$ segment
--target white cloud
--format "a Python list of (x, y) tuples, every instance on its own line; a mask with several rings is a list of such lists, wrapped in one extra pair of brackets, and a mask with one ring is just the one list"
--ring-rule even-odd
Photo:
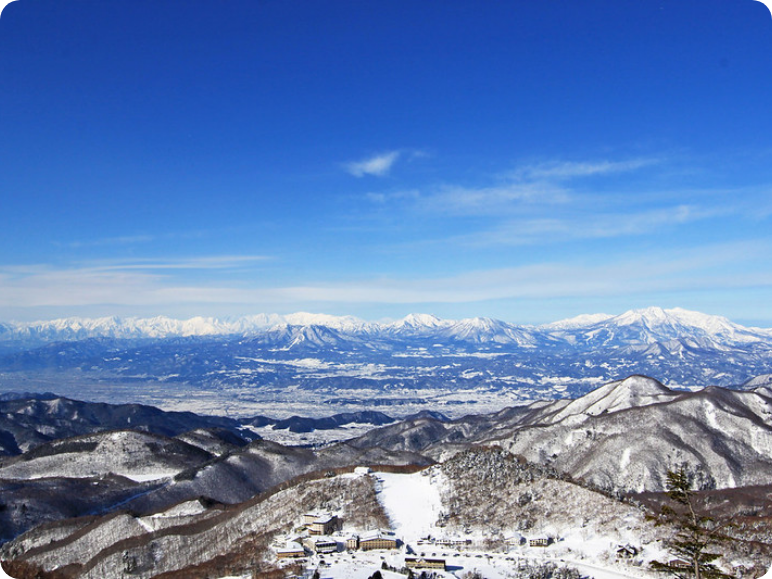
[(105, 271), (114, 270), (169, 270), (182, 269), (189, 270), (224, 269), (242, 267), (251, 263), (269, 260), (268, 256), (248, 255), (225, 255), (221, 256), (200, 257), (184, 259), (151, 259), (124, 261), (120, 260), (94, 264), (93, 269)]
[(396, 304), (444, 303), (467, 303), (506, 299), (582, 298), (604, 296), (626, 296), (646, 292), (709, 290), (760, 287), (772, 287), (772, 273), (763, 271), (726, 275), (726, 269), (740, 263), (763, 259), (772, 248), (770, 242), (728, 244), (678, 251), (672, 251), (630, 256), (623, 260), (603, 263), (557, 262), (467, 272), (447, 277), (403, 279), (389, 278), (364, 282), (294, 286), (275, 290), (274, 296), (293, 302), (379, 303)]
[[(0, 266), (0, 305), (5, 307), (88, 306), (97, 304), (142, 305), (173, 303), (179, 298), (173, 294), (181, 283), (179, 276), (181, 270), (225, 270), (242, 269), (250, 264), (268, 259), (262, 256), (225, 255), (180, 259), (149, 259), (145, 260), (97, 262), (86, 265), (58, 268), (41, 264)], [(199, 292), (205, 293), (205, 288), (199, 288)]]
[(535, 180), (558, 180), (633, 171), (648, 166), (659, 163), (659, 160), (650, 158), (643, 158), (623, 161), (608, 161), (576, 162), (554, 161), (520, 167), (512, 174), (516, 179)]
[(708, 209), (686, 204), (676, 206), (642, 210), (629, 210), (625, 212), (607, 212), (575, 210), (569, 210), (568, 215), (560, 216), (549, 216), (506, 220), (486, 229), (453, 238), (457, 242), (470, 246), (521, 245), (529, 245), (591, 239), (607, 239), (630, 236), (652, 235), (665, 229), (716, 217), (725, 217), (732, 211), (724, 208)]
[(567, 186), (566, 181), (579, 177), (602, 176), (616, 173), (633, 171), (659, 162), (658, 160), (645, 158), (620, 161), (601, 161), (573, 162), (555, 161), (521, 166), (497, 178), (493, 184), (476, 186), (460, 185), (435, 185), (408, 197), (387, 193), (370, 193), (366, 196), (370, 201), (381, 204), (385, 201), (403, 199), (409, 204), (405, 208), (428, 213), (463, 216), (478, 216), (505, 217), (513, 213), (525, 211), (551, 211), (553, 205), (574, 205), (579, 199), (575, 189)]
[(355, 304), (475, 303), (490, 300), (573, 298), (628, 296), (646, 292), (709, 291), (772, 287), (772, 273), (755, 265), (764, 262), (772, 251), (772, 239), (752, 242), (714, 245), (689, 249), (630, 254), (613, 261), (555, 261), (512, 267), (470, 271), (439, 277), (383, 277), (360, 281), (345, 280), (334, 283), (301, 283), (270, 287), (255, 282), (249, 286), (232, 284), (224, 275), (215, 283), (194, 283), (174, 272), (159, 273), (105, 268), (43, 268), (39, 266), (0, 268), (0, 307), (7, 310), (41, 307), (91, 307), (102, 304), (126, 307), (150, 307), (164, 310), (184, 304), (195, 305), (200, 311), (216, 304), (244, 304), (246, 308), (265, 311), (280, 308), (307, 309), (309, 304), (338, 304), (350, 308)]
[(381, 205), (386, 203), (404, 200), (410, 200), (415, 201), (421, 198), (420, 192), (416, 190), (403, 190), (388, 193), (378, 192), (369, 192), (365, 194), (365, 198), (374, 203)]
[(569, 192), (560, 186), (548, 183), (507, 183), (499, 186), (474, 188), (470, 187), (445, 187), (435, 193), (422, 197), (421, 202), (423, 209), (445, 213), (463, 215), (498, 215), (520, 207), (524, 204), (533, 205), (550, 205), (558, 203), (566, 203), (569, 199)]
[(130, 245), (144, 243), (149, 243), (155, 241), (156, 237), (152, 235), (134, 235), (132, 236), (123, 236), (104, 238), (85, 241), (73, 241), (66, 244), (69, 247), (75, 249), (87, 247), (92, 247), (116, 245)]
[[(432, 232), (444, 230), (448, 235), (422, 239), (421, 244), (449, 243), (471, 247), (484, 247), (566, 243), (579, 240), (611, 239), (656, 234), (667, 230), (677, 235), (682, 228), (711, 219), (736, 217), (762, 219), (769, 215), (768, 189), (728, 190), (708, 188), (660, 189), (655, 175), (653, 183), (642, 186), (624, 179), (619, 173), (636, 171), (662, 162), (654, 157), (618, 161), (602, 160), (577, 163), (558, 161), (522, 166), (488, 186), (469, 186), (447, 185), (430, 187), (421, 191), (413, 190), (410, 196), (388, 192), (367, 194), (366, 199), (381, 206), (388, 204), (391, 211), (402, 211), (405, 216), (433, 222)], [(604, 182), (574, 183), (570, 179), (591, 176), (602, 178)]]
[(394, 164), (402, 154), (398, 151), (391, 151), (376, 155), (367, 159), (362, 160), (345, 164), (346, 170), (351, 174), (357, 177), (362, 177), (366, 175), (379, 176), (384, 176), (388, 174)]

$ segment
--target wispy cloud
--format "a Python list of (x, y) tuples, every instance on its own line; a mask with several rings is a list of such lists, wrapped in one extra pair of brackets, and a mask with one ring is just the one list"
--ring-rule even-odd
[(345, 168), (352, 176), (361, 177), (368, 175), (381, 177), (387, 175), (401, 155), (401, 151), (389, 151), (358, 161), (346, 163)]
[(569, 191), (559, 185), (548, 183), (536, 183), (517, 182), (488, 187), (468, 187), (446, 186), (431, 194), (422, 196), (420, 202), (423, 208), (432, 211), (460, 215), (500, 215), (505, 212), (520, 208), (524, 205), (549, 205), (565, 203), (570, 199)]
[(140, 233), (128, 235), (119, 235), (89, 239), (82, 239), (67, 241), (58, 240), (53, 243), (57, 246), (73, 249), (107, 247), (111, 247), (130, 246), (154, 243), (161, 243), (176, 240), (183, 240), (198, 239), (212, 234), (214, 230), (208, 229), (197, 229), (199, 230), (175, 231), (161, 231), (153, 233)]
[(610, 161), (606, 160), (577, 162), (557, 161), (552, 161), (521, 166), (512, 173), (513, 178), (520, 180), (561, 180), (634, 171), (641, 168), (657, 164), (662, 161), (654, 158), (640, 158), (621, 161)]
[[(426, 245), (448, 243), (469, 248), (478, 247), (541, 245), (555, 246), (568, 242), (652, 235), (667, 232), (677, 235), (693, 224), (714, 219), (763, 219), (770, 205), (760, 202), (766, 197), (758, 191), (727, 190), (695, 187), (663, 189), (658, 179), (659, 169), (666, 162), (660, 157), (647, 157), (618, 160), (601, 160), (580, 162), (550, 161), (522, 165), (511, 171), (493, 178), (494, 183), (477, 186), (443, 184), (411, 190), (409, 196), (403, 192), (368, 193), (367, 199), (380, 205), (376, 215), (402, 219), (402, 223), (420, 223), (427, 236), (419, 242), (413, 237), (411, 242)], [(628, 173), (638, 172), (633, 178), (628, 178)]]
[(386, 193), (380, 192), (369, 192), (364, 195), (368, 200), (378, 204), (386, 204), (384, 203), (405, 200), (415, 201), (421, 198), (421, 193), (416, 189), (411, 190), (404, 190)]
[(721, 216), (725, 217), (729, 214), (727, 209), (709, 209), (687, 204), (653, 209), (635, 210), (631, 209), (623, 213), (585, 211), (580, 214), (573, 210), (567, 216), (541, 217), (504, 220), (491, 227), (454, 238), (459, 242), (471, 246), (522, 245), (531, 245), (544, 243), (546, 238), (552, 243), (592, 239), (609, 239), (619, 237), (649, 235), (666, 229)]
[(258, 262), (269, 260), (268, 256), (252, 255), (225, 255), (221, 256), (200, 257), (181, 259), (148, 259), (114, 260), (102, 262), (94, 262), (89, 269), (102, 271), (131, 270), (174, 270), (178, 269), (185, 270), (229, 269), (246, 266)]
[(772, 250), (772, 241), (765, 242), (721, 244), (695, 248), (628, 255), (623, 259), (589, 263), (582, 261), (556, 261), (516, 267), (469, 271), (450, 276), (430, 278), (384, 278), (361, 282), (303, 285), (273, 290), (273, 297), (298, 302), (308, 301), (346, 303), (395, 303), (410, 304), (433, 303), (469, 303), (503, 299), (537, 299), (621, 296), (647, 292), (691, 291), (759, 287), (772, 287), (772, 272), (751, 270), (728, 276), (725, 270), (740, 263), (752, 263), (765, 258), (766, 252)]
[(772, 251), (772, 239), (751, 242), (716, 244), (688, 249), (671, 249), (631, 254), (611, 260), (558, 260), (522, 266), (466, 271), (447, 276), (427, 277), (418, 274), (324, 283), (302, 280), (295, 284), (272, 286), (257, 280), (248, 285), (232, 283), (226, 276), (216, 281), (195, 283), (177, 274), (103, 268), (43, 268), (38, 266), (21, 269), (0, 268), (0, 308), (93, 306), (99, 304), (164, 308), (176, 304), (195, 304), (203, 308), (208, 304), (247, 304), (249, 308), (266, 311), (277, 307), (304, 309), (309, 303), (368, 304), (474, 303), (490, 300), (572, 298), (630, 295), (640, 293), (772, 287), (772, 272), (751, 265), (764, 262)]
[(130, 245), (145, 243), (150, 243), (156, 241), (157, 237), (153, 235), (141, 234), (143, 235), (119, 236), (83, 241), (74, 241), (58, 245), (65, 245), (70, 248), (77, 249), (88, 247), (113, 246)]
[(233, 271), (246, 268), (251, 264), (269, 259), (263, 256), (250, 256), (231, 255), (227, 256), (211, 256), (180, 259), (116, 260), (60, 267), (42, 264), (0, 266), (0, 305), (8, 307), (63, 306), (85, 306), (97, 304), (134, 305), (173, 303), (168, 292), (170, 288), (174, 291), (184, 284), (182, 271), (207, 270)]
[(618, 161), (603, 160), (599, 161), (576, 162), (554, 161), (523, 165), (489, 180), (494, 182), (478, 185), (441, 184), (412, 191), (410, 196), (402, 192), (368, 193), (366, 197), (371, 201), (382, 204), (386, 202), (405, 202), (404, 209), (440, 215), (506, 217), (514, 212), (547, 210), (556, 205), (567, 205), (577, 202), (575, 185), (568, 181), (635, 171), (661, 162), (653, 157)]

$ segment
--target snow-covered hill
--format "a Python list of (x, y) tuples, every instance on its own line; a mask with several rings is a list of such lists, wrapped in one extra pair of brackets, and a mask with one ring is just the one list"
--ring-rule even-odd
[[(549, 424), (524, 426), (499, 439), (504, 447), (531, 460), (539, 460), (608, 490), (625, 489), (638, 491), (663, 489), (666, 470), (686, 466), (702, 488), (731, 488), (772, 482), (772, 401), (765, 393), (754, 391), (740, 392), (711, 387), (695, 393), (666, 394), (639, 400), (642, 405), (607, 409), (597, 414), (583, 413), (566, 413), (567, 407), (556, 413)], [(597, 411), (599, 407), (583, 402), (579, 405)], [(630, 394), (626, 393), (620, 397), (630, 399)]]
[(144, 579), (178, 570), (200, 566), (197, 573), (181, 572), (177, 577), (223, 577), (227, 568), (251, 570), (256, 564), (264, 574), (275, 569), (275, 553), (270, 549), (271, 540), (281, 532), (288, 533), (301, 522), (303, 513), (326, 508), (337, 511), (348, 525), (363, 529), (385, 520), (378, 506), (373, 481), (368, 477), (327, 477), (323, 475), (228, 508), (217, 506), (203, 510), (200, 504), (190, 501), (141, 516), (124, 511), (97, 518), (68, 520), (37, 529), (4, 546), (1, 557), (21, 565), (31, 565), (47, 571), (66, 566), (69, 578), (118, 579), (128, 576)]
[[(405, 542), (416, 542), (427, 534), (442, 540), (470, 539), (477, 545), (507, 549), (524, 537), (560, 537), (552, 553), (558, 557), (581, 554), (613, 558), (620, 545), (635, 544), (656, 553), (656, 532), (636, 507), (619, 503), (592, 488), (618, 492), (662, 490), (666, 470), (684, 466), (701, 489), (759, 485), (763, 494), (772, 483), (772, 390), (763, 385), (745, 392), (712, 387), (695, 392), (677, 392), (646, 376), (634, 376), (606, 384), (576, 400), (545, 401), (451, 421), (426, 414), (370, 431), (363, 437), (319, 449), (287, 447), (266, 440), (244, 446), (228, 440), (231, 432), (200, 428), (174, 438), (129, 431), (99, 433), (51, 442), (0, 464), (0, 526), (7, 539), (37, 523), (50, 522), (10, 542), (2, 553), (48, 569), (72, 562), (77, 576), (106, 578), (126, 571), (125, 563), (133, 557), (144, 570), (131, 576), (149, 577), (159, 572), (207, 562), (226, 553), (252, 554), (266, 547), (272, 536), (255, 535), (255, 529), (288, 533), (304, 508), (337, 510), (370, 526), (384, 523), (384, 513)], [(395, 467), (377, 476), (378, 486), (361, 484), (370, 477), (334, 476), (359, 465), (429, 465), (433, 457), (439, 464), (421, 474), (398, 474), (418, 469)], [(111, 512), (83, 522), (60, 520), (68, 515)], [(68, 416), (72, 408), (54, 398), (47, 409)], [(272, 509), (253, 509), (267, 500)]]
[[(661, 542), (673, 529), (653, 524), (642, 509), (558, 477), (553, 470), (528, 463), (498, 448), (474, 448), (424, 470), (408, 469), (404, 472), (376, 469), (370, 474), (321, 473), (289, 482), (278, 489), (232, 506), (213, 505), (204, 500), (188, 500), (176, 506), (141, 515), (124, 511), (100, 517), (67, 520), (37, 528), (5, 545), (0, 553), (20, 568), (48, 570), (64, 566), (73, 578), (110, 579), (124, 577), (220, 577), (227, 571), (233, 577), (266, 576), (282, 563), (276, 559), (276, 548), (303, 535), (302, 517), (305, 512), (322, 510), (335, 513), (341, 519), (344, 531), (334, 539), (341, 544), (349, 534), (385, 529), (405, 544), (402, 549), (347, 554), (343, 551), (309, 558), (311, 569), (318, 565), (324, 577), (364, 578), (378, 570), (386, 577), (400, 577), (394, 570), (404, 567), (406, 557), (443, 558), (449, 566), (443, 577), (464, 577), (475, 569), (492, 578), (554, 576), (537, 572), (541, 563), (576, 565), (596, 576), (654, 578), (646, 569), (647, 562), (664, 554)], [(742, 555), (729, 548), (719, 563), (724, 569), (737, 562), (759, 569), (767, 564), (766, 558), (745, 548)], [(548, 546), (530, 546), (528, 539), (546, 539)]]
[(193, 464), (200, 464), (213, 458), (212, 454), (200, 448), (178, 440), (136, 431), (116, 431), (88, 435), (52, 442), (37, 447), (29, 453), (8, 461), (0, 469), (0, 478), (22, 480), (45, 478), (93, 478), (112, 474), (126, 477), (136, 481), (154, 480), (173, 477)]
[(349, 444), (364, 447), (375, 446), (427, 454), (437, 459), (444, 459), (475, 444), (499, 445), (535, 463), (544, 464), (608, 490), (663, 490), (666, 470), (687, 466), (699, 485), (705, 488), (723, 488), (772, 483), (772, 398), (768, 387), (739, 391), (711, 387), (695, 392), (674, 392), (652, 378), (633, 376), (624, 380), (609, 383), (575, 400), (544, 401), (483, 416), (468, 416), (448, 423), (425, 418), (406, 421), (371, 431)]
[(74, 400), (54, 395), (21, 395), (0, 403), (0, 455), (16, 455), (38, 446), (55, 440), (104, 431), (134, 429), (165, 436), (173, 436), (199, 428), (226, 428), (238, 438), (255, 439), (255, 435), (241, 429), (241, 423), (231, 418), (214, 416), (202, 416), (187, 412), (165, 412), (153, 406), (134, 404), (115, 405)]

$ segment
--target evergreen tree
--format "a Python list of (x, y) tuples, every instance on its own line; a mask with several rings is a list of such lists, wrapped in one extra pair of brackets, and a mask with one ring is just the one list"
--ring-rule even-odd
[(674, 558), (666, 562), (654, 561), (650, 564), (654, 570), (673, 575), (679, 579), (723, 579), (731, 577), (721, 571), (714, 565), (714, 561), (719, 558), (721, 554), (710, 551), (710, 546), (726, 539), (720, 535), (711, 517), (698, 515), (695, 509), (694, 493), (691, 488), (691, 480), (685, 468), (681, 467), (678, 471), (668, 470), (666, 483), (667, 493), (674, 506), (665, 505), (656, 519), (658, 524), (668, 524), (676, 527), (676, 533), (666, 544)]

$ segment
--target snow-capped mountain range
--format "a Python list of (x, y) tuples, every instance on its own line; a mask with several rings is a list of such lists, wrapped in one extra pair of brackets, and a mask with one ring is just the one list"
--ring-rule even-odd
[(672, 388), (694, 389), (711, 385), (748, 388), (744, 383), (772, 373), (772, 330), (741, 326), (721, 317), (678, 309), (647, 308), (617, 315), (588, 315), (540, 326), (516, 325), (488, 318), (445, 320), (426, 314), (413, 314), (395, 322), (367, 322), (354, 317), (299, 313), (289, 315), (263, 314), (233, 319), (198, 318), (182, 321), (169, 318), (77, 318), (0, 326), (0, 390), (54, 390), (58, 394), (82, 398), (113, 401), (159, 404), (173, 410), (197, 410), (203, 406), (213, 413), (266, 414), (285, 418), (291, 413), (319, 416), (343, 412), (387, 409), (394, 417), (437, 408), (455, 417), (546, 398), (583, 395), (603, 383), (635, 374), (650, 375)]
[(442, 319), (429, 314), (412, 314), (393, 322), (370, 322), (351, 316), (338, 316), (300, 312), (286, 315), (264, 314), (227, 319), (196, 317), (186, 320), (178, 320), (162, 316), (147, 318), (121, 318), (117, 317), (85, 318), (76, 317), (24, 323), (12, 322), (0, 323), (0, 341), (38, 342), (67, 341), (93, 338), (134, 339), (157, 339), (198, 336), (232, 336), (251, 337), (297, 327), (317, 327), (331, 330), (351, 338), (406, 338), (435, 337), (453, 341), (507, 344), (532, 347), (545, 340), (562, 341), (572, 344), (605, 345), (649, 344), (685, 337), (710, 339), (721, 343), (738, 344), (772, 340), (772, 329), (749, 328), (733, 323), (726, 318), (677, 308), (669, 309), (651, 308), (632, 310), (616, 316), (604, 314), (590, 314), (539, 326), (517, 325), (489, 318), (478, 317), (459, 320)]

